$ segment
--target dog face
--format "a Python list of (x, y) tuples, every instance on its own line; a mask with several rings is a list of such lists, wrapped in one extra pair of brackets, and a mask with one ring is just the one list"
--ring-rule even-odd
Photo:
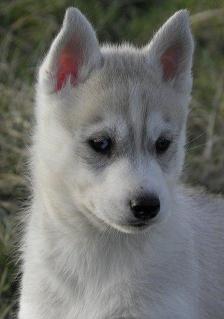
[(184, 158), (185, 132), (188, 105), (192, 86), (191, 71), (193, 44), (186, 11), (179, 11), (165, 23), (146, 47), (138, 49), (128, 45), (99, 47), (95, 34), (90, 24), (77, 9), (69, 8), (66, 14), (62, 29), (54, 41), (40, 69), (37, 90), (37, 109), (36, 156), (38, 157), (37, 172), (46, 200), (54, 202), (54, 207), (64, 206), (58, 214), (65, 214), (71, 225), (77, 211), (98, 227), (103, 229), (112, 227), (124, 232), (136, 232), (141, 231), (151, 224), (160, 220), (172, 211), (173, 195), (176, 183), (181, 172)]

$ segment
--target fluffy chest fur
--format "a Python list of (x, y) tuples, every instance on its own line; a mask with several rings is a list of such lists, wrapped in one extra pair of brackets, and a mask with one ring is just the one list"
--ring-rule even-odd
[[(22, 305), (31, 304), (31, 308), (27, 307), (21, 308), (21, 318), (28, 318), (32, 313), (32, 318), (64, 318), (68, 319), (95, 318), (153, 318), (186, 318), (197, 318), (198, 286), (197, 260), (192, 239), (192, 231), (185, 218), (184, 223), (175, 217), (175, 223), (180, 227), (174, 226), (174, 220), (170, 220), (159, 227), (152, 227), (150, 232), (133, 236), (112, 231), (98, 233), (90, 224), (85, 230), (77, 228), (71, 238), (45, 215), (40, 223), (40, 215), (37, 211), (32, 217), (28, 226), (27, 240), (32, 243), (32, 249), (26, 249), (23, 283), (25, 287), (23, 294)], [(38, 221), (34, 220), (37, 215)]]

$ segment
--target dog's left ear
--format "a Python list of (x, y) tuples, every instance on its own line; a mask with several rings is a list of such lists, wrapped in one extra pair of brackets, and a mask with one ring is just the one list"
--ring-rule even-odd
[(77, 8), (68, 8), (66, 12), (62, 27), (59, 33), (54, 40), (47, 55), (42, 64), (39, 71), (39, 85), (42, 85), (43, 90), (53, 93), (61, 91), (69, 81), (70, 87), (74, 87), (86, 80), (89, 75), (93, 70), (102, 66), (102, 57), (94, 29), (82, 13)]
[(192, 36), (189, 23), (189, 15), (187, 10), (182, 10), (177, 12), (161, 27), (147, 47), (148, 60), (153, 69), (159, 74), (161, 80), (168, 83), (173, 86), (176, 90), (187, 93), (191, 92), (192, 81), (191, 72), (192, 64), (193, 48), (194, 48)]

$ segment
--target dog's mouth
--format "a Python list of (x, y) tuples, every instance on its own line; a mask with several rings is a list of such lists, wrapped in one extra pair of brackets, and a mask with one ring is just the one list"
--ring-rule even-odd
[(112, 223), (114, 222), (104, 220), (100, 218), (95, 214), (93, 212), (86, 208), (85, 210), (86, 214), (86, 216), (90, 221), (92, 223), (101, 228), (106, 228), (111, 227), (114, 229), (121, 231), (121, 232), (130, 233), (137, 231), (142, 231), (148, 227), (150, 223), (141, 221), (128, 221), (130, 222), (119, 224), (121, 223)]
[(144, 228), (148, 226), (150, 224), (146, 222), (140, 222), (136, 221), (138, 222), (131, 222), (125, 226), (129, 226), (139, 228)]
[(106, 220), (101, 218), (94, 212), (87, 207), (85, 205), (84, 210), (85, 214), (84, 214), (86, 217), (91, 223), (92, 224), (96, 226), (102, 230), (104, 229), (105, 230), (109, 228), (112, 228), (121, 232), (128, 233), (142, 232), (143, 231), (147, 229), (147, 228), (154, 222), (150, 221), (126, 220), (128, 221), (121, 223), (117, 223), (110, 220)]
[(121, 231), (129, 233), (142, 232), (148, 229), (149, 227), (152, 223), (147, 221), (128, 221), (127, 223), (123, 223), (118, 225), (116, 225)]

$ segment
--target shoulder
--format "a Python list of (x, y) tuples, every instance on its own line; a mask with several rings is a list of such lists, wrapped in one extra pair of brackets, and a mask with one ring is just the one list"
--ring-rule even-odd
[(194, 207), (192, 208), (196, 210), (199, 212), (211, 213), (218, 214), (223, 214), (224, 216), (224, 196), (220, 194), (212, 194), (207, 192), (204, 188), (199, 187), (191, 188), (193, 187), (184, 186), (180, 186), (179, 190), (185, 201), (189, 203)]
[(183, 186), (179, 186), (178, 191), (178, 201), (183, 208), (182, 214), (182, 218), (186, 219), (194, 233), (197, 238), (201, 237), (202, 238), (207, 237), (215, 239), (216, 238), (223, 239), (223, 248), (224, 246), (224, 197), (221, 195), (217, 195), (211, 194), (202, 188), (194, 188)]

